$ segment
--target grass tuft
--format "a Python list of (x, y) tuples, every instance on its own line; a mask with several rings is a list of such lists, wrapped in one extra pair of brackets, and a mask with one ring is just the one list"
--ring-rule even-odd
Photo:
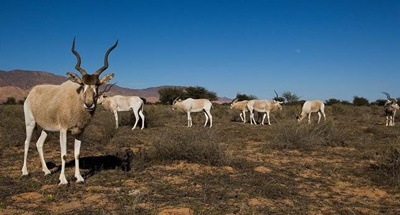
[(148, 154), (152, 158), (160, 161), (164, 161), (185, 160), (189, 162), (218, 166), (225, 165), (231, 160), (225, 151), (225, 149), (220, 143), (214, 131), (208, 128), (196, 129), (184, 128), (182, 129), (189, 129), (183, 132), (174, 129), (170, 129), (158, 138), (149, 150)]
[(333, 123), (328, 121), (329, 122), (325, 122), (317, 124), (295, 123), (278, 123), (274, 139), (271, 147), (278, 149), (286, 149), (309, 150), (316, 149), (322, 146), (343, 146), (345, 142), (345, 132), (339, 128), (335, 127)]
[(379, 183), (380, 184), (388, 184), (396, 186), (400, 186), (400, 149), (398, 148), (392, 148), (382, 155), (377, 164), (372, 165), (373, 173), (372, 177), (374, 181)]

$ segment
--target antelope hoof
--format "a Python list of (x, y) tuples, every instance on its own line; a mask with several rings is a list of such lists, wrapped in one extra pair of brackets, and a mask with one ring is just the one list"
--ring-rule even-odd
[(47, 176), (45, 175), (50, 175), (51, 173), (49, 170), (45, 171), (47, 170), (43, 170), (45, 174), (43, 175)]
[(67, 185), (68, 183), (68, 181), (66, 179), (65, 181), (61, 180), (60, 181), (59, 185)]

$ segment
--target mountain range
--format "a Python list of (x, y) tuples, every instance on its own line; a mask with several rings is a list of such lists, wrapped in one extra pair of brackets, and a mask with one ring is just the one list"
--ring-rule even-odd
[[(42, 84), (60, 84), (66, 81), (68, 79), (66, 77), (42, 71), (16, 70), (6, 71), (0, 70), (0, 103), (6, 101), (9, 97), (13, 97), (17, 101), (24, 100), (28, 94), (31, 88), (37, 85)], [(159, 101), (159, 94), (158, 92), (160, 89), (174, 87), (183, 87), (181, 86), (161, 86), (153, 87), (142, 89), (133, 89), (121, 87), (115, 84), (111, 89), (109, 93), (111, 95), (139, 96), (145, 98), (147, 102), (151, 103), (155, 103)], [(231, 101), (231, 99), (223, 97), (225, 98), (218, 98), (217, 103), (227, 103)]]

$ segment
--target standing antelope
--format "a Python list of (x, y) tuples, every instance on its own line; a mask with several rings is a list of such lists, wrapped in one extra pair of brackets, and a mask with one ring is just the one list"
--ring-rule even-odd
[(192, 123), (191, 112), (201, 112), (203, 111), (206, 118), (204, 126), (206, 126), (209, 119), (210, 121), (210, 129), (212, 126), (212, 116), (210, 110), (212, 106), (212, 103), (207, 99), (194, 99), (190, 98), (183, 100), (181, 100), (177, 98), (173, 102), (172, 108), (173, 110), (178, 109), (187, 112), (188, 123), (188, 127), (192, 127)]
[(241, 111), (241, 113), (239, 115), (243, 123), (247, 122), (246, 121), (246, 112), (250, 111), (249, 110), (247, 106), (248, 100), (238, 101), (238, 99), (236, 99), (232, 101), (230, 108), (232, 109), (236, 109)]
[(322, 101), (318, 100), (315, 100), (311, 101), (307, 101), (303, 104), (302, 109), (302, 111), (300, 115), (296, 117), (299, 122), (302, 121), (308, 114), (308, 122), (310, 125), (311, 121), (311, 113), (313, 113), (317, 112), (318, 114), (318, 123), (319, 123), (321, 118), (321, 114), (323, 115), (324, 119), (325, 122), (326, 120), (326, 116), (324, 112), (325, 105)]
[(270, 120), (270, 112), (273, 112), (278, 109), (281, 110), (283, 102), (272, 100), (274, 101), (266, 100), (250, 100), (249, 102), (248, 100), (247, 106), (249, 110), (250, 114), (250, 123), (253, 124), (257, 124), (254, 117), (254, 110), (260, 113), (264, 113), (263, 116), (261, 124), (264, 125), (264, 121), (266, 116), (267, 116), (267, 120), (269, 125), (271, 125)]
[(387, 96), (387, 100), (384, 105), (386, 120), (386, 126), (394, 126), (395, 124), (395, 119), (396, 111), (399, 110), (399, 106), (396, 99), (390, 97), (390, 94), (386, 92), (381, 92)]
[(135, 118), (135, 123), (133, 127), (132, 126), (132, 130), (134, 130), (139, 120), (139, 114), (142, 121), (142, 124), (141, 129), (143, 129), (145, 124), (145, 117), (143, 113), (144, 102), (140, 97), (136, 96), (125, 96), (117, 95), (108, 97), (105, 93), (102, 93), (98, 100), (98, 104), (102, 104), (105, 109), (110, 111), (114, 113), (115, 118), (116, 122), (116, 128), (118, 128), (118, 111), (128, 111), (132, 110), (134, 114)]
[(42, 129), (41, 134), (36, 144), (42, 165), (42, 169), (46, 175), (51, 173), (46, 164), (43, 154), (43, 145), (47, 135), (47, 131), (58, 131), (60, 134), (61, 160), (61, 172), (59, 178), (60, 184), (67, 184), (68, 182), (65, 176), (65, 162), (67, 151), (67, 130), (75, 137), (74, 146), (75, 170), (75, 177), (78, 182), (85, 182), (80, 173), (79, 166), (79, 159), (81, 143), (80, 137), (86, 127), (90, 122), (95, 112), (96, 108), (98, 93), (98, 87), (112, 79), (114, 75), (113, 73), (107, 74), (103, 78), (99, 78), (102, 72), (108, 68), (108, 56), (113, 49), (117, 46), (119, 40), (111, 47), (107, 51), (104, 58), (104, 65), (93, 74), (88, 74), (81, 66), (81, 58), (79, 54), (75, 49), (75, 37), (72, 44), (72, 51), (77, 59), (75, 68), (83, 77), (79, 77), (77, 74), (66, 72), (69, 80), (60, 85), (38, 85), (32, 88), (24, 104), (24, 110), (26, 129), (26, 137), (24, 149), (24, 160), (22, 170), (22, 175), (28, 175), (27, 166), (27, 157), (33, 131), (37, 123)]

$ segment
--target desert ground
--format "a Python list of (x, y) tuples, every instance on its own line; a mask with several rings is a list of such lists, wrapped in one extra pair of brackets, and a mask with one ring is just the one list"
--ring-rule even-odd
[(237, 214), (400, 214), (400, 122), (392, 127), (386, 127), (382, 106), (369, 106), (335, 105), (326, 107), (327, 121), (316, 124), (317, 116), (313, 115), (311, 124), (296, 121), (295, 116), (300, 110), (300, 106), (284, 106), (282, 110), (271, 113), (271, 125), (252, 125), (240, 122), (239, 113), (228, 106), (215, 104), (211, 111), (213, 115), (213, 128), (203, 127), (205, 116), (201, 113), (193, 113), (193, 127), (187, 128), (186, 114), (172, 109), (167, 105), (145, 105), (146, 128), (131, 130), (134, 121), (131, 112), (120, 113), (120, 127), (115, 129), (113, 114), (99, 107), (91, 123), (86, 129), (82, 139), (81, 156), (81, 172), (85, 179), (85, 183), (76, 183), (74, 176), (73, 137), (69, 134), (66, 175), (69, 185), (59, 185), (60, 150), (59, 133), (49, 133), (44, 146), (45, 159), (52, 174), (44, 176), (35, 144), (41, 129), (35, 129), (28, 156), (28, 176), (21, 176), (24, 149), (25, 129), (22, 105), (0, 105), (0, 198), (0, 214)]

